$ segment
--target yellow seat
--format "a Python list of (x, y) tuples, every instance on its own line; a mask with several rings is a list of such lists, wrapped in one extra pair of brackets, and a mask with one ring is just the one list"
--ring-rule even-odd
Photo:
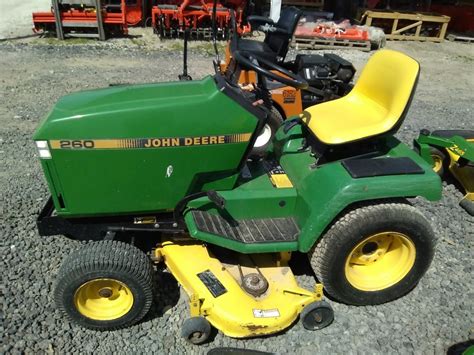
[(303, 112), (302, 120), (318, 139), (325, 144), (335, 145), (347, 143), (383, 134), (399, 128), (405, 116), (414, 93), (419, 73), (419, 65), (417, 61), (402, 53), (390, 50), (380, 50), (372, 56), (363, 70), (356, 84), (350, 93), (342, 98), (309, 107)]

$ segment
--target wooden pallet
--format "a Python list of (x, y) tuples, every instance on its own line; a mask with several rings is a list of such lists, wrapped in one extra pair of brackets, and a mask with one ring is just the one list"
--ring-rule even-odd
[(299, 49), (358, 49), (364, 51), (371, 51), (371, 46), (370, 41), (355, 41), (344, 39), (329, 39), (314, 37), (294, 36), (291, 43), (291, 46), (298, 50)]
[(462, 36), (451, 34), (449, 34), (446, 38), (450, 41), (459, 41), (463, 42), (472, 43), (474, 42), (474, 37)]
[[(390, 40), (404, 40), (423, 41), (440, 42), (444, 41), (448, 24), (450, 20), (449, 16), (435, 14), (431, 13), (411, 12), (376, 11), (366, 11), (361, 18), (361, 22), (368, 26), (373, 26), (382, 27), (386, 33), (386, 38)], [(421, 34), (422, 30), (428, 28), (428, 26), (437, 26), (437, 36), (425, 36)], [(404, 26), (398, 29), (399, 22), (403, 22)], [(391, 25), (387, 30), (387, 23)], [(410, 33), (415, 28), (415, 33)]]

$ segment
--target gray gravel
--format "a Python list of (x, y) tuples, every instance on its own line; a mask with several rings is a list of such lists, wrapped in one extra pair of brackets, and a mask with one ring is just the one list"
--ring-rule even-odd
[[(270, 351), (276, 353), (443, 353), (450, 345), (474, 338), (473, 309), (474, 291), (472, 287), (474, 220), (457, 206), (462, 194), (451, 184), (445, 186), (442, 200), (434, 204), (419, 199), (413, 201), (430, 218), (439, 238), (436, 256), (430, 269), (417, 288), (403, 298), (385, 305), (366, 307), (353, 307), (332, 302), (337, 320), (329, 327), (319, 332), (308, 332), (298, 323), (278, 336), (246, 340), (236, 340), (217, 334), (213, 342), (199, 347), (189, 345), (179, 338), (179, 330), (186, 313), (186, 298), (170, 275), (166, 273), (160, 277), (161, 289), (152, 310), (145, 320), (130, 328), (112, 332), (98, 332), (83, 329), (65, 320), (55, 309), (52, 298), (52, 286), (61, 260), (80, 244), (62, 237), (40, 238), (35, 229), (35, 217), (46, 200), (48, 193), (31, 138), (37, 124), (61, 95), (78, 90), (106, 86), (111, 83), (124, 83), (174, 80), (180, 71), (181, 54), (137, 45), (118, 43), (99, 45), (56, 45), (43, 41), (0, 43), (0, 192), (2, 273), (0, 293), (3, 340), (0, 353), (64, 353), (68, 352), (95, 353), (203, 353), (216, 346), (231, 346)], [(473, 129), (474, 55), (473, 46), (454, 43), (435, 44), (399, 43), (388, 46), (408, 52), (420, 61), (422, 70), (419, 86), (411, 111), (399, 133), (400, 138), (409, 144), (421, 128), (436, 129), (440, 128)], [(197, 51), (191, 55), (190, 72), (196, 79), (212, 71), (210, 57)], [(355, 63), (359, 70), (370, 54), (354, 51), (340, 51), (344, 56)], [(303, 286), (311, 287), (314, 282), (313, 276), (303, 274), (297, 277)]]

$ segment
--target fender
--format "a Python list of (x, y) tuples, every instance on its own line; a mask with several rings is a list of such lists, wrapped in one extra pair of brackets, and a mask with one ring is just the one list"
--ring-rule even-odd
[(420, 196), (432, 201), (441, 199), (442, 186), (439, 176), (433, 172), (430, 165), (403, 143), (392, 137), (386, 138), (386, 145), (390, 150), (382, 157), (408, 157), (425, 171), (421, 174), (408, 174), (392, 175), (358, 178), (353, 178), (344, 167), (340, 161), (324, 164), (314, 169), (312, 165), (316, 159), (308, 152), (302, 153), (296, 151), (301, 145), (301, 128), (298, 124), (286, 134), (280, 130), (277, 135), (277, 142), (275, 146), (276, 155), (280, 157), (280, 162), (297, 190), (297, 197), (295, 209), (295, 216), (301, 229), (298, 241), (298, 251), (307, 252), (342, 211), (355, 203), (372, 200), (394, 198), (403, 198)]

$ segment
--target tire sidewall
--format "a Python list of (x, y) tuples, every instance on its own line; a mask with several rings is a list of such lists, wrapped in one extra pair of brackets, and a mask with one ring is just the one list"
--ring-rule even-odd
[[(388, 221), (384, 220), (374, 220), (369, 223), (362, 224), (358, 224), (350, 231), (345, 235), (344, 242), (339, 248), (337, 253), (333, 253), (332, 257), (329, 262), (330, 266), (333, 271), (330, 275), (328, 281), (345, 300), (350, 300), (350, 303), (362, 305), (383, 303), (400, 297), (415, 287), (421, 277), (427, 270), (431, 262), (433, 256), (434, 250), (431, 238), (431, 231), (424, 228), (424, 226), (414, 222), (413, 218), (403, 219), (392, 219)], [(356, 245), (369, 236), (382, 232), (398, 232), (403, 234), (409, 238), (414, 244), (416, 253), (414, 264), (410, 271), (399, 282), (385, 289), (377, 291), (364, 291), (356, 288), (350, 284), (345, 275), (345, 266), (347, 258)]]
[[(61, 302), (64, 306), (66, 312), (78, 323), (89, 328), (102, 329), (118, 328), (135, 322), (135, 320), (141, 318), (142, 314), (146, 308), (146, 299), (148, 298), (143, 289), (135, 278), (123, 272), (119, 273), (115, 271), (93, 271), (80, 275), (70, 277), (68, 283), (62, 287), (59, 284), (57, 288), (62, 290), (58, 296), (62, 298)], [(74, 302), (75, 294), (79, 287), (85, 283), (93, 279), (110, 278), (124, 283), (130, 290), (134, 298), (132, 308), (126, 314), (119, 318), (112, 320), (95, 320), (87, 317), (81, 314), (76, 307)]]

